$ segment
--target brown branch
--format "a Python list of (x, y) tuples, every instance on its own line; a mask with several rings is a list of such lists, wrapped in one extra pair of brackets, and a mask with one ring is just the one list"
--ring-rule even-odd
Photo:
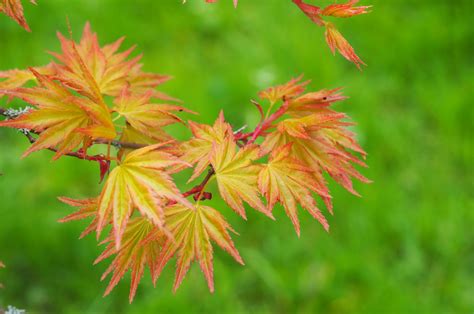
[(102, 144), (111, 145), (117, 148), (136, 149), (144, 148), (144, 147), (148, 146), (147, 144), (143, 144), (128, 142), (124, 142), (116, 140), (112, 140), (112, 141), (105, 139), (99, 138), (93, 141), (94, 144)]
[[(138, 149), (148, 146), (145, 144), (134, 143), (128, 142), (123, 142), (116, 140), (112, 140), (112, 141), (105, 139), (99, 138), (93, 141), (94, 144), (102, 144), (111, 145), (117, 148)], [(9, 114), (7, 109), (4, 108), (0, 108), (0, 116), (3, 116), (10, 119), (14, 118), (13, 116)], [(34, 143), (35, 139), (31, 137), (31, 134), (29, 134), (29, 137), (27, 134), (28, 140), (29, 138), (30, 143)], [(72, 153), (71, 154), (67, 154), (65, 155), (77, 157), (75, 156), (77, 155), (81, 155), (81, 153)], [(35, 133), (30, 131), (28, 133)], [(49, 149), (54, 151), (56, 151), (53, 149)]]

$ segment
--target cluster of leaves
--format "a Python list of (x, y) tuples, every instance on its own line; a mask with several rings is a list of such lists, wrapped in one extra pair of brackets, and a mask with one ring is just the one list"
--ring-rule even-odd
[[(269, 88), (259, 93), (260, 102), (253, 101), (262, 118), (252, 132), (234, 131), (221, 112), (213, 126), (190, 121), (186, 124), (177, 114), (187, 109), (172, 103), (172, 98), (155, 89), (169, 77), (143, 72), (139, 63), (140, 57), (130, 58), (133, 48), (118, 52), (123, 39), (102, 47), (87, 23), (80, 41), (76, 42), (59, 34), (62, 51), (53, 55), (56, 59), (46, 66), (1, 72), (0, 93), (10, 98), (19, 98), (33, 107), (27, 112), (0, 122), (0, 126), (22, 129), (32, 144), (23, 156), (42, 149), (54, 150), (54, 159), (67, 155), (98, 162), (105, 181), (100, 195), (83, 201), (62, 197), (61, 201), (78, 209), (60, 221), (90, 219), (90, 223), (81, 236), (93, 233), (107, 246), (96, 262), (109, 258), (113, 259), (103, 277), (112, 276), (105, 294), (109, 293), (130, 269), (132, 274), (130, 302), (147, 267), (155, 283), (167, 263), (176, 256), (176, 273), (174, 289), (178, 288), (194, 260), (198, 261), (209, 287), (213, 292), (213, 242), (227, 252), (240, 264), (244, 263), (233, 243), (231, 233), (235, 232), (220, 211), (202, 204), (213, 197), (208, 185), (215, 181), (221, 197), (237, 214), (246, 219), (244, 203), (273, 219), (272, 213), (278, 203), (282, 205), (299, 236), (298, 205), (308, 211), (327, 231), (330, 227), (315, 199), (319, 197), (332, 214), (332, 203), (325, 177), (326, 173), (355, 195), (352, 178), (368, 182), (353, 166), (365, 166), (358, 156), (366, 156), (347, 127), (351, 125), (346, 115), (330, 109), (333, 103), (345, 99), (338, 89), (305, 92), (308, 82), (299, 77), (283, 85)], [(172, 175), (193, 167), (192, 181), (202, 178), (201, 182), (189, 191), (180, 190)], [(165, 127), (177, 123), (188, 126), (192, 134), (189, 140), (180, 142), (167, 133)], [(107, 144), (107, 154), (88, 155), (91, 146)]]
[[(367, 13), (371, 6), (355, 6), (360, 0), (349, 0), (343, 4), (332, 4), (324, 8), (306, 3), (302, 0), (290, 0), (295, 4), (316, 24), (321, 27), (325, 27), (326, 31), (325, 34), (326, 40), (333, 54), (338, 50), (340, 54), (348, 60), (352, 62), (360, 69), (361, 65), (366, 65), (355, 52), (353, 48), (349, 43), (336, 28), (333, 23), (326, 21), (323, 17), (328, 17), (347, 18)], [(0, 11), (12, 18), (26, 30), (30, 31), (29, 27), (24, 17), (21, 0), (0, 0)], [(214, 3), (219, 0), (204, 0), (208, 3)], [(233, 0), (233, 5), (237, 8), (238, 0)], [(36, 4), (36, 0), (30, 0), (31, 3)], [(186, 0), (182, 1), (186, 4)]]
[(353, 63), (360, 69), (360, 66), (366, 64), (358, 57), (353, 48), (349, 43), (336, 28), (333, 23), (326, 21), (324, 17), (348, 18), (354, 16), (368, 13), (371, 6), (355, 6), (360, 0), (348, 0), (347, 3), (341, 4), (332, 4), (324, 8), (308, 4), (300, 0), (292, 0), (313, 22), (319, 26), (326, 28), (325, 37), (328, 44), (333, 54), (338, 50), (340, 54)]

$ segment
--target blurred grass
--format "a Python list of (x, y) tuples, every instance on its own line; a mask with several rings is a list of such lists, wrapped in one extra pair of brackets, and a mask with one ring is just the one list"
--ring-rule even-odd
[(37, 7), (24, 5), (33, 34), (28, 34), (4, 16), (0, 20), (0, 69), (20, 68), (49, 62), (45, 50), (59, 50), (55, 30), (66, 32), (66, 15), (70, 19), (76, 38), (88, 19), (104, 44), (126, 34), (126, 45), (138, 44), (146, 70), (174, 75), (175, 79), (164, 87), (165, 91), (183, 100), (190, 109), (200, 112), (196, 120), (211, 124), (222, 107), (227, 118), (235, 127), (254, 124), (259, 116), (249, 102), (261, 88), (284, 82), (301, 73), (313, 81), (311, 89), (342, 87), (351, 98), (336, 108), (351, 115), (358, 124), (357, 131), (363, 146), (369, 153), (369, 169), (362, 172), (376, 182), (368, 186), (356, 185), (364, 198), (356, 198), (332, 183), (336, 216), (330, 217), (331, 233), (327, 235), (317, 222), (302, 212), (302, 234), (299, 240), (281, 209), (276, 213), (276, 223), (250, 211), (248, 223), (241, 220), (219, 200), (213, 200), (212, 205), (223, 211), (240, 235), (234, 240), (247, 264), (242, 268), (217, 248), (215, 262), (216, 294), (210, 295), (196, 264), (176, 294), (171, 293), (173, 267), (170, 263), (155, 289), (145, 277), (133, 305), (128, 305), (128, 277), (106, 298), (101, 297), (106, 285), (98, 280), (107, 265), (91, 266), (100, 251), (92, 237), (81, 241), (76, 240), (84, 224), (61, 225), (55, 221), (71, 211), (56, 200), (56, 196), (86, 197), (98, 194), (96, 165), (66, 158), (50, 164), (51, 153), (40, 152), (24, 160), (18, 159), (27, 146), (23, 138), (11, 130), (0, 130), (0, 209), (0, 257), (9, 267), (0, 271), (0, 281), (7, 287), (0, 291), (0, 306), (12, 305), (36, 312), (85, 313), (100, 312), (139, 313), (244, 312), (267, 313), (471, 313), (474, 309), (473, 157), (472, 134), (472, 92), (474, 37), (471, 18), (473, 6), (471, 1), (371, 1), (375, 8), (370, 15), (336, 22), (368, 66), (362, 73), (340, 57), (332, 57), (324, 42), (323, 33), (287, 1), (242, 1), (236, 11), (227, 0), (211, 6), (194, 0), (183, 6), (179, 1), (50, 0), (40, 2)]

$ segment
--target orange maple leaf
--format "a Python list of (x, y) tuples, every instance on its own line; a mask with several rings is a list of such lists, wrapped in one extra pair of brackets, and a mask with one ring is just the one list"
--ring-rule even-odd
[(211, 164), (214, 170), (220, 194), (230, 207), (245, 219), (247, 218), (243, 204), (244, 201), (257, 210), (272, 218), (274, 218), (262, 202), (259, 196), (257, 185), (257, 178), (261, 168), (258, 164), (252, 164), (253, 160), (258, 159), (259, 155), (259, 147), (255, 145), (249, 145), (236, 152), (237, 146), (234, 140), (233, 136), (229, 136), (219, 145), (214, 143), (211, 155)]
[[(80, 42), (78, 44), (58, 33), (58, 37), (61, 43), (62, 53), (50, 52), (60, 63), (56, 65), (57, 78), (70, 87), (87, 96), (91, 96), (95, 97), (99, 94), (114, 96), (118, 96), (125, 86), (129, 86), (130, 90), (136, 92), (142, 92), (153, 89), (170, 78), (167, 76), (142, 72), (140, 63), (141, 55), (131, 59), (127, 59), (133, 51), (135, 46), (123, 52), (117, 53), (124, 39), (123, 37), (108, 45), (101, 47), (98, 41), (97, 34), (92, 32), (90, 24), (86, 23)], [(153, 96), (160, 98), (167, 98), (164, 94), (155, 93)], [(94, 85), (90, 84), (94, 81)]]
[(160, 149), (168, 143), (161, 143), (133, 151), (126, 156), (123, 162), (113, 169), (108, 178), (99, 199), (98, 214), (99, 219), (97, 229), (98, 237), (112, 215), (116, 247), (120, 247), (121, 239), (132, 211), (136, 208), (159, 228), (164, 228), (163, 209), (167, 201), (175, 201), (192, 208), (192, 204), (182, 196), (166, 169), (172, 166), (186, 164), (173, 155)]
[(300, 226), (297, 214), (297, 205), (300, 204), (304, 208), (310, 212), (310, 214), (320, 222), (327, 231), (329, 226), (325, 218), (318, 208), (311, 192), (325, 195), (324, 192), (318, 189), (318, 184), (312, 175), (312, 170), (297, 159), (291, 156), (291, 144), (287, 144), (279, 147), (272, 152), (269, 163), (262, 166), (258, 179), (258, 186), (263, 195), (267, 198), (269, 211), (273, 209), (278, 200), (283, 205), (288, 216), (292, 222), (299, 237), (300, 234)]
[[(26, 30), (29, 32), (31, 31), (27, 22), (24, 16), (23, 8), (21, 0), (0, 0), (0, 12), (5, 14), (14, 20), (21, 26)], [(36, 4), (36, 0), (30, 0), (31, 4)]]
[(267, 89), (262, 91), (258, 94), (261, 99), (270, 101), (270, 103), (274, 103), (281, 100), (288, 99), (295, 97), (299, 95), (304, 92), (306, 87), (310, 82), (310, 81), (301, 82), (303, 75), (292, 79), (285, 84), (273, 87)]
[(132, 302), (137, 290), (138, 285), (141, 280), (146, 266), (150, 269), (152, 278), (156, 277), (155, 273), (158, 261), (158, 255), (161, 249), (162, 244), (160, 239), (155, 236), (151, 237), (156, 231), (156, 226), (147, 219), (142, 217), (138, 217), (130, 220), (123, 235), (121, 247), (118, 250), (113, 236), (109, 236), (103, 243), (108, 243), (108, 245), (102, 254), (95, 260), (94, 265), (113, 255), (116, 255), (110, 265), (100, 279), (103, 280), (112, 272), (112, 276), (104, 294), (105, 297), (110, 293), (128, 271), (131, 270), (131, 284), (129, 296), (129, 302)]
[(214, 292), (213, 267), (213, 251), (211, 240), (213, 241), (232, 256), (239, 263), (243, 265), (243, 261), (233, 243), (228, 231), (235, 232), (220, 213), (211, 207), (198, 205), (193, 209), (188, 208), (178, 204), (165, 209), (166, 218), (166, 225), (172, 233), (173, 238), (168, 238), (164, 244), (158, 258), (155, 281), (156, 280), (169, 260), (175, 255), (177, 255), (177, 264), (176, 275), (173, 289), (176, 291), (184, 278), (193, 260), (197, 260), (205, 277), (211, 292)]
[(367, 10), (372, 6), (363, 6), (357, 7), (353, 6), (360, 0), (350, 0), (345, 4), (332, 4), (323, 9), (317, 6), (311, 5), (306, 3), (302, 0), (292, 0), (302, 11), (306, 15), (317, 25), (326, 28), (325, 37), (326, 35), (326, 41), (334, 55), (336, 49), (348, 60), (352, 62), (360, 69), (360, 66), (365, 64), (357, 55), (352, 47), (348, 42), (336, 28), (333, 24), (324, 20), (322, 16), (329, 16), (342, 18), (346, 18), (362, 14), (369, 13)]
[(188, 141), (184, 142), (180, 145), (180, 148), (183, 153), (181, 159), (195, 165), (192, 175), (188, 182), (192, 181), (200, 175), (207, 167), (210, 163), (210, 158), (213, 147), (216, 144), (220, 144), (228, 137), (232, 135), (232, 129), (230, 125), (225, 122), (223, 112), (221, 111), (213, 126), (195, 123), (196, 122), (189, 121), (189, 125), (194, 137)]
[(348, 60), (352, 62), (360, 69), (360, 65), (366, 65), (359, 57), (355, 52), (353, 48), (349, 43), (342, 35), (334, 26), (333, 24), (329, 22), (325, 24), (326, 30), (325, 34), (327, 43), (331, 50), (334, 55), (337, 48), (338, 52)]
[[(293, 155), (313, 171), (313, 176), (318, 184), (317, 188), (320, 192), (319, 193), (326, 203), (330, 212), (332, 209), (331, 201), (328, 197), (329, 194), (323, 174), (324, 171), (328, 173), (339, 183), (352, 193), (358, 196), (358, 193), (354, 190), (351, 177), (356, 178), (363, 182), (370, 182), (355, 169), (352, 164), (354, 163), (363, 166), (367, 166), (362, 161), (345, 149), (354, 149), (365, 156), (365, 152), (356, 144), (352, 134), (342, 128), (349, 124), (341, 121), (345, 115), (328, 111), (323, 114), (300, 118), (306, 121), (313, 121), (303, 126), (304, 131), (302, 134), (298, 134), (287, 127), (286, 122), (282, 122), (277, 126), (277, 130), (269, 134), (262, 145), (263, 148), (267, 153), (279, 147), (292, 143), (291, 151)], [(298, 119), (294, 119), (291, 124), (298, 124)]]
[(359, 2), (359, 0), (350, 0), (346, 3), (342, 4), (332, 4), (324, 8), (321, 12), (322, 15), (342, 18), (346, 18), (358, 15), (365, 14), (369, 13), (368, 9), (369, 9), (373, 6), (357, 6), (359, 7), (353, 6)]

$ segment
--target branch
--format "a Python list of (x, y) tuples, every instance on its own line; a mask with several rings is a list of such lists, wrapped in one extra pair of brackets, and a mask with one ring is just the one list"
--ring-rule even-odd
[[(111, 145), (119, 149), (121, 148), (134, 149), (139, 149), (147, 146), (148, 145), (128, 142), (123, 142), (116, 140), (111, 141), (106, 139), (99, 138), (93, 141), (94, 144), (102, 144)], [(26, 107), (23, 109), (14, 110), (16, 109), (10, 109), (0, 108), (0, 116), (4, 116), (8, 119), (13, 119), (17, 118), (29, 110), (29, 107)], [(27, 136), (32, 145), (36, 140), (31, 136), (32, 131), (28, 130), (19, 130)], [(81, 153), (71, 153), (65, 155), (71, 156), (82, 155)], [(49, 150), (56, 151), (56, 150), (50, 148)]]
[(116, 140), (112, 140), (112, 141), (105, 139), (99, 138), (93, 141), (94, 144), (102, 144), (111, 145), (117, 148), (118, 149), (122, 148), (131, 149), (139, 149), (145, 147), (149, 145), (136, 143), (128, 142), (124, 142)]

